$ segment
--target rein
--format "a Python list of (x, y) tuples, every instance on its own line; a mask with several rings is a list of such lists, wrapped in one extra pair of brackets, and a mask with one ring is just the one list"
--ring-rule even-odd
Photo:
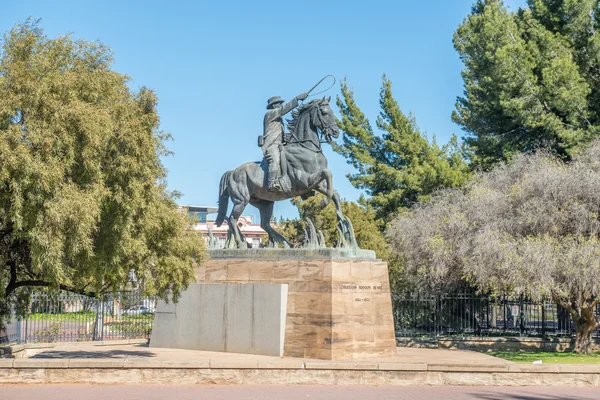
[[(322, 153), (322, 149), (320, 145), (320, 143), (327, 143), (324, 141), (319, 141), (315, 143), (315, 141), (311, 139), (300, 140), (296, 137), (295, 133), (291, 133), (290, 135), (290, 139), (294, 139), (294, 141), (287, 141), (284, 143), (284, 147), (285, 146), (289, 144), (297, 144), (306, 149), (312, 151), (316, 153)], [(312, 144), (317, 148), (316, 150), (308, 147), (303, 143), (309, 142)]]

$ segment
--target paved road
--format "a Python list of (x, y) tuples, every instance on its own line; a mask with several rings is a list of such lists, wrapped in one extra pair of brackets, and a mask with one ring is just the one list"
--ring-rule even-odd
[(5, 400), (99, 400), (109, 399), (118, 400), (132, 400), (136, 399), (149, 400), (287, 400), (433, 400), (441, 399), (448, 400), (478, 399), (482, 400), (600, 400), (600, 388), (532, 387), (521, 388), (491, 387), (441, 387), (341, 386), (167, 386), (131, 385), (113, 386), (87, 385), (0, 385), (0, 399)]

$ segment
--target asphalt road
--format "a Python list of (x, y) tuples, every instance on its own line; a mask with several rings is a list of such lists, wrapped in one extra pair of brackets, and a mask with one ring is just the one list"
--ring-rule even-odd
[(600, 400), (600, 388), (536, 387), (452, 387), (445, 386), (433, 387), (414, 386), (410, 387), (375, 386), (180, 386), (122, 385), (118, 386), (86, 385), (0, 385), (0, 400), (102, 400), (106, 399), (121, 400), (166, 400), (170, 399), (181, 400), (319, 400), (433, 400), (442, 399), (446, 400), (469, 399), (493, 400)]

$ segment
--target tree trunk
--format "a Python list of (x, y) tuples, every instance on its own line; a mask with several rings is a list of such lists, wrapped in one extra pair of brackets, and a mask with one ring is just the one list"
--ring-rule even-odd
[(598, 325), (598, 323), (594, 317), (592, 310), (584, 310), (578, 318), (574, 318), (574, 321), (576, 333), (576, 338), (574, 352), (581, 354), (590, 354), (592, 351), (592, 334)]

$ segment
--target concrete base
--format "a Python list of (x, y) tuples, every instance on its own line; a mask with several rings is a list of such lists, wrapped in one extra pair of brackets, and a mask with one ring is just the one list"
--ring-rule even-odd
[[(392, 356), (396, 349), (387, 263), (373, 259), (335, 258), (325, 258), (322, 254), (320, 259), (278, 259), (274, 256), (261, 259), (212, 258), (201, 267), (196, 269), (196, 281), (201, 282), (230, 283), (284, 283), (289, 285), (284, 352), (285, 357), (292, 357), (337, 360)], [(331, 252), (330, 257), (338, 256)], [(324, 251), (338, 249), (319, 249)]]
[(283, 351), (285, 324), (285, 315), (288, 288), (286, 284), (192, 284), (181, 295), (177, 304), (160, 301), (156, 311), (150, 343), (150, 347), (156, 347), (229, 352), (277, 356), (282, 357)]

